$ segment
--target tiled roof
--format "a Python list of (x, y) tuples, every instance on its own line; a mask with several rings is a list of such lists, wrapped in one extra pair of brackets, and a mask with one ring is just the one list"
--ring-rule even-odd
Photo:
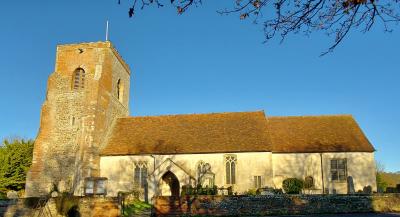
[(247, 152), (252, 151), (256, 152), (263, 151), (271, 151), (271, 145), (267, 133), (267, 129), (264, 112), (260, 111), (258, 112), (245, 112), (223, 113), (199, 114), (134, 117), (118, 118), (108, 139), (106, 146), (102, 151), (101, 155), (119, 155), (142, 154), (163, 154), (196, 153)]
[(332, 115), (330, 116), (309, 116), (267, 117), (270, 137), (273, 145), (272, 148), (273, 152), (284, 153), (293, 153), (305, 152), (309, 153), (314, 152), (373, 152), (374, 148), (368, 140), (356, 122), (351, 115)]
[(115, 123), (112, 130), (106, 141), (106, 145), (100, 155), (129, 155), (152, 154), (176, 154), (209, 153), (253, 152), (296, 153), (329, 152), (371, 152), (375, 150), (351, 115), (314, 116), (270, 117), (265, 117), (264, 112), (243, 112), (176, 115), (118, 118)]

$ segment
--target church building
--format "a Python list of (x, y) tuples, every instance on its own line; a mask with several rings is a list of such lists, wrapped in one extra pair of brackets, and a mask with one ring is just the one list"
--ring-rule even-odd
[(368, 187), (376, 191), (374, 148), (351, 115), (293, 116), (270, 116), (261, 111), (171, 115), (138, 117), (129, 115), (130, 69), (109, 41), (62, 45), (57, 46), (55, 69), (48, 79), (46, 98), (41, 111), (40, 129), (34, 145), (33, 162), (27, 177), (26, 190), (26, 197), (45, 195), (54, 190), (82, 195), (101, 194), (114, 197), (120, 192), (140, 192), (141, 199), (148, 200), (155, 196), (168, 195), (177, 196), (181, 194), (182, 186), (202, 186), (226, 188), (230, 187), (234, 193), (241, 194), (251, 189), (270, 188), (280, 189), (285, 178), (295, 178), (306, 180), (309, 186), (302, 193), (319, 194), (344, 194), (356, 192)]

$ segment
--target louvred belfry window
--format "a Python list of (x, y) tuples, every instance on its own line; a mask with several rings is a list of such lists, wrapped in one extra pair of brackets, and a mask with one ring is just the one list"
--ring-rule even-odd
[(83, 89), (85, 86), (85, 71), (81, 68), (79, 68), (74, 71), (73, 76), (72, 89), (75, 90)]
[(120, 102), (123, 102), (123, 85), (121, 79), (118, 79), (117, 84), (117, 97)]

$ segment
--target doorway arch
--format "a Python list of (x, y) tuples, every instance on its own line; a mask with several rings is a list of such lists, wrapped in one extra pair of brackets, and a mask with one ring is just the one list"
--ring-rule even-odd
[(72, 207), (68, 210), (67, 215), (69, 217), (81, 217), (81, 215), (79, 211), (79, 207), (76, 205)]
[(179, 197), (180, 193), (180, 184), (178, 179), (175, 174), (170, 171), (167, 171), (161, 178), (164, 183), (169, 187), (170, 195), (172, 196)]

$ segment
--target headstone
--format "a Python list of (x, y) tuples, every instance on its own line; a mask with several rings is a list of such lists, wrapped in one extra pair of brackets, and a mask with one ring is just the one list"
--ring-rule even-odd
[(18, 199), (18, 192), (14, 191), (8, 191), (7, 194), (7, 198), (10, 199)]
[(370, 186), (365, 186), (363, 189), (363, 193), (366, 194), (372, 194), (372, 187)]
[(355, 192), (354, 184), (352, 176), (348, 176), (347, 179), (347, 193), (350, 194), (354, 194)]
[(272, 196), (275, 194), (273, 192), (269, 191), (262, 191), (261, 190), (260, 195)]
[(58, 197), (58, 192), (57, 191), (53, 191), (51, 194), (51, 197), (55, 198), (53, 197)]

